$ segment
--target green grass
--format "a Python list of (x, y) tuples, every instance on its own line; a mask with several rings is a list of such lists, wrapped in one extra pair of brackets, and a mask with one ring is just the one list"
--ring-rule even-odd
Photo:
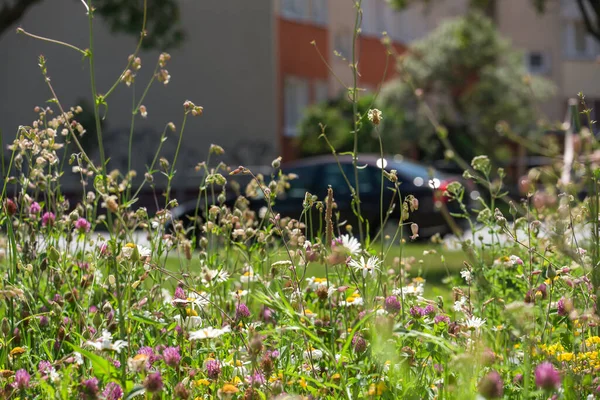
[[(405, 262), (405, 266), (409, 269), (411, 276), (420, 276), (426, 280), (426, 295), (434, 297), (438, 295), (446, 296), (449, 292), (447, 287), (442, 284), (442, 280), (449, 275), (457, 274), (463, 267), (463, 262), (466, 258), (462, 251), (449, 251), (441, 246), (428, 243), (409, 243), (402, 248), (402, 258)], [(200, 262), (196, 254), (189, 262), (182, 256), (174, 254), (167, 259), (166, 268), (174, 272), (180, 272), (184, 271), (192, 274), (200, 272)], [(325, 277), (325, 267), (319, 263), (310, 263), (307, 267), (305, 276)], [(391, 249), (383, 265), (385, 269), (392, 266), (395, 258), (400, 256), (401, 247), (397, 246)], [(281, 252), (279, 259), (285, 259), (285, 252)], [(429, 254), (423, 255), (428, 250)], [(276, 257), (271, 261), (277, 261)]]

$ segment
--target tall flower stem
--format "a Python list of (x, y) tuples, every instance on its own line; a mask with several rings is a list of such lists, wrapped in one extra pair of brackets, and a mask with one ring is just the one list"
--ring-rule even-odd
[(357, 222), (359, 230), (359, 237), (364, 240), (363, 233), (362, 215), (361, 211), (358, 166), (358, 135), (360, 118), (358, 116), (358, 65), (356, 47), (362, 19), (362, 10), (361, 8), (362, 0), (358, 0), (356, 4), (357, 9), (353, 31), (352, 54), (352, 63), (351, 65), (353, 77), (353, 85), (351, 89), (351, 97), (353, 108), (353, 132), (354, 140), (352, 157), (355, 179), (355, 187), (353, 191), (353, 196), (356, 208), (355, 212), (357, 216)]
[[(97, 135), (98, 149), (100, 157), (101, 167), (101, 175), (103, 180), (105, 193), (108, 194), (108, 181), (106, 161), (106, 157), (104, 148), (103, 137), (100, 113), (100, 104), (104, 102), (104, 96), (98, 96), (96, 85), (94, 42), (93, 26), (94, 10), (92, 6), (92, 1), (88, 0), (87, 2), (89, 9), (88, 15), (89, 23), (89, 48), (87, 51), (90, 69), (90, 81), (94, 107), (94, 114), (96, 131)], [(109, 231), (112, 231), (112, 215), (109, 211), (107, 215)]]

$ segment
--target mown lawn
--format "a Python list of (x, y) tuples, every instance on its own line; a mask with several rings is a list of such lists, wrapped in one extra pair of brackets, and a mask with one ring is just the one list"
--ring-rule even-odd
[[(429, 243), (408, 243), (402, 249), (398, 246), (390, 250), (383, 266), (389, 267), (394, 263), (394, 259), (402, 254), (403, 259), (412, 276), (419, 276), (426, 280), (426, 296), (430, 298), (440, 295), (446, 299), (451, 291), (441, 282), (446, 276), (457, 274), (463, 267), (463, 262), (466, 258), (462, 251), (449, 251), (442, 246)], [(196, 254), (189, 262), (181, 255), (173, 254), (167, 259), (166, 268), (174, 272), (200, 273), (200, 261)], [(325, 269), (323, 265), (318, 263), (310, 263), (307, 267), (305, 276), (325, 277)], [(285, 252), (281, 252), (281, 259), (285, 259)]]

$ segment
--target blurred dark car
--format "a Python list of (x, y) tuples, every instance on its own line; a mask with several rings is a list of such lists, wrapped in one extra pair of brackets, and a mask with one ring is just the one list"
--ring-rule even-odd
[[(455, 202), (449, 202), (443, 194), (448, 184), (454, 181), (460, 181), (466, 188), (465, 201), (470, 207), (478, 195), (471, 184), (460, 176), (443, 173), (427, 166), (398, 157), (386, 157), (382, 161), (378, 155), (360, 155), (358, 159), (358, 174), (361, 205), (361, 214), (368, 223), (372, 237), (379, 231), (380, 225), (381, 183), (381, 165), (387, 171), (396, 170), (402, 198), (412, 194), (419, 202), (418, 210), (410, 214), (409, 222), (419, 224), (419, 237), (430, 237), (437, 233), (444, 234), (451, 232), (450, 227), (441, 209), (446, 208), (450, 213), (460, 211)], [(355, 229), (354, 234), (358, 235), (357, 220), (352, 209), (352, 195), (342, 171), (354, 187), (354, 169), (351, 156), (338, 156), (338, 162), (332, 155), (307, 158), (281, 165), (284, 174), (294, 173), (298, 178), (289, 181), (290, 187), (284, 194), (278, 196), (273, 207), (274, 211), (284, 217), (300, 218), (303, 211), (303, 203), (306, 192), (318, 196), (319, 200), (325, 199), (329, 185), (333, 189), (340, 225), (351, 224)], [(394, 235), (400, 218), (400, 207), (396, 196), (396, 205), (384, 229), (384, 234)], [(194, 214), (196, 202), (186, 203), (173, 210), (173, 218), (181, 218)], [(391, 203), (394, 185), (384, 177), (383, 205), (386, 212)], [(267, 204), (261, 196), (250, 200), (250, 207), (257, 212)], [(453, 219), (459, 228), (465, 228), (467, 223), (466, 219)], [(313, 215), (315, 230), (319, 228), (319, 213), (315, 211)], [(235, 199), (231, 198), (225, 203), (234, 205)]]

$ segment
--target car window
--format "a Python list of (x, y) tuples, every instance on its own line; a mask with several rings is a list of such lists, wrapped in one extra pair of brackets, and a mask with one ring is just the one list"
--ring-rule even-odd
[[(336, 163), (323, 165), (322, 182), (322, 187), (320, 192), (331, 186), (334, 192), (334, 196), (340, 197), (343, 196), (348, 196), (351, 194), (350, 189), (339, 167)], [(366, 168), (358, 170), (358, 173), (360, 192), (366, 194), (371, 193), (377, 190), (377, 186), (379, 181), (372, 167), (366, 167)], [(342, 164), (342, 169), (353, 188), (355, 185), (355, 181), (354, 168), (352, 164)]]
[(306, 192), (312, 190), (315, 176), (318, 166), (316, 165), (306, 166), (286, 169), (283, 173), (290, 174), (295, 174), (297, 178), (289, 181), (290, 187), (286, 193), (286, 197), (292, 199), (304, 199)]

